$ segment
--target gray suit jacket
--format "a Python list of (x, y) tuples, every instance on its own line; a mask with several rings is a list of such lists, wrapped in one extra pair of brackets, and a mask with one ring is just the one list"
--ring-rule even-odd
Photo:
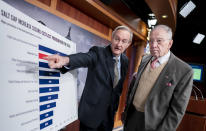
[[(175, 131), (183, 116), (185, 112), (191, 93), (193, 82), (193, 71), (191, 67), (187, 64), (178, 58), (172, 53), (171, 54), (169, 60), (160, 74), (151, 91), (146, 101), (145, 106), (145, 125), (146, 131)], [(141, 63), (136, 77), (132, 81), (129, 88), (128, 93), (127, 101), (125, 111), (125, 118), (126, 118), (125, 122), (127, 122), (127, 117), (130, 113), (129, 108), (132, 104), (136, 90), (138, 84), (143, 71), (148, 63), (153, 56), (150, 55), (143, 58)]]

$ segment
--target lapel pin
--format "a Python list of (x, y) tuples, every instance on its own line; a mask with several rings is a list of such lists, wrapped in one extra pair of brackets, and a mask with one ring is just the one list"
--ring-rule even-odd
[(170, 83), (165, 84), (170, 87), (171, 86), (173, 85), (169, 82)]

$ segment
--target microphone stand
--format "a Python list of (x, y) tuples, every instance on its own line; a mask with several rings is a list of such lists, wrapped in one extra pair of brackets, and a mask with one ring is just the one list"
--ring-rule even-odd
[(194, 88), (192, 88), (193, 93), (194, 91), (195, 96), (195, 100), (198, 100), (197, 94)]
[(202, 100), (204, 100), (204, 98), (202, 92), (197, 86), (193, 84), (193, 88), (194, 86), (196, 90), (197, 89), (200, 93)]

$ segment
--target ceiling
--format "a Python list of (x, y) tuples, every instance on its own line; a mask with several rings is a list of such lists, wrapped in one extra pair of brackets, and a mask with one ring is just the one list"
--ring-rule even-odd
[[(192, 42), (197, 33), (201, 33), (205, 35), (206, 35), (206, 21), (204, 17), (205, 16), (206, 8), (204, 2), (204, 0), (192, 0), (192, 2), (196, 4), (196, 8), (185, 18), (182, 17), (179, 13), (179, 12), (181, 8), (185, 3), (191, 1), (189, 0), (178, 0), (177, 9), (176, 19), (175, 24), (176, 24), (173, 29), (174, 31), (175, 29), (174, 36), (174, 42), (172, 48), (171, 47), (172, 52), (178, 55), (182, 56), (203, 57), (202, 55), (205, 54), (206, 50), (206, 38), (204, 38), (201, 44), (196, 44)], [(147, 19), (149, 18), (148, 14), (152, 12), (152, 11), (148, 5), (145, 1), (149, 2), (147, 1), (149, 0), (121, 0), (130, 10), (144, 21), (147, 23)], [(118, 8), (116, 4), (114, 7), (115, 3), (116, 2), (120, 0), (101, 0), (103, 3), (112, 8), (117, 12), (121, 12), (121, 7)], [(164, 13), (168, 13), (168, 8), (164, 8), (168, 6), (169, 5), (164, 5), (167, 3), (163, 3), (163, 4), (159, 2), (160, 0), (156, 0), (154, 1), (159, 1), (155, 3), (160, 5), (160, 6), (157, 10), (163, 9)], [(162, 21), (158, 19), (159, 23), (163, 23), (168, 25), (172, 25), (171, 22), (175, 22), (170, 20), (164, 21)], [(166, 0), (169, 1), (171, 0)]]
[[(185, 18), (183, 18), (178, 12), (177, 16), (177, 20), (176, 31), (174, 37), (174, 42), (172, 50), (178, 54), (184, 55), (185, 54), (188, 56), (202, 57), (202, 55), (206, 54), (205, 52), (206, 50), (206, 39), (205, 37), (201, 43), (202, 44), (196, 44), (192, 42), (195, 36), (199, 33), (206, 35), (206, 21), (204, 17), (205, 17), (206, 8), (204, 2), (204, 0), (192, 0), (192, 1), (196, 6), (196, 8)], [(181, 8), (185, 3), (189, 1), (190, 0), (178, 0), (178, 2), (177, 11), (179, 12)]]

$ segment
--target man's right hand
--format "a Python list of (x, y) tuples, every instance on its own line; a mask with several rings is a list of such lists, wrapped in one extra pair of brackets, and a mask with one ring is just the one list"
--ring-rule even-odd
[(50, 68), (62, 68), (63, 66), (68, 64), (69, 62), (69, 57), (59, 56), (61, 55), (55, 54), (56, 55), (51, 55), (44, 58), (48, 60), (48, 64)]

